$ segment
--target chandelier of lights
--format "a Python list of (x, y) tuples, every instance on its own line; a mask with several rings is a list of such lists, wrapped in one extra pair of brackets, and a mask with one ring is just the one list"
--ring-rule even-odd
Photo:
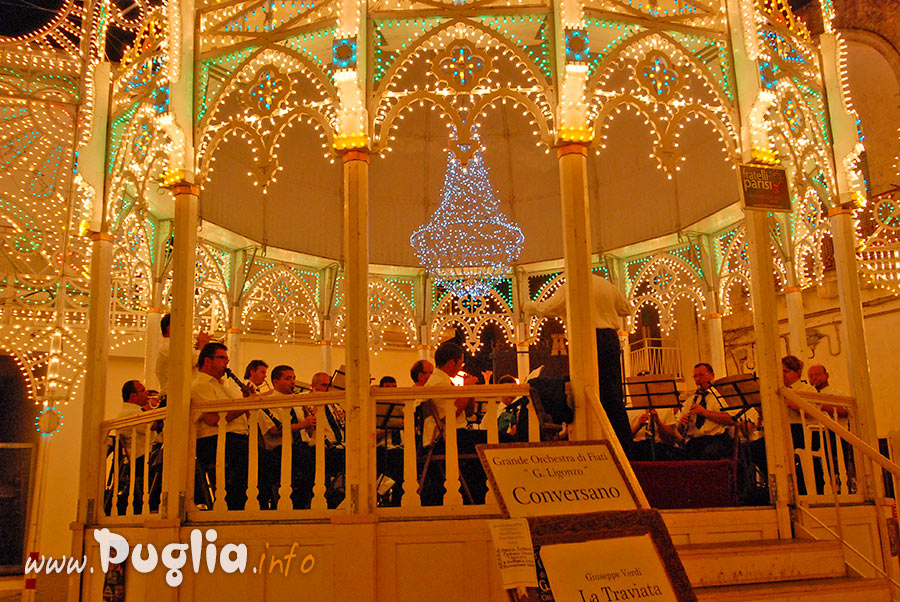
[[(488, 170), (484, 163), (481, 146), (478, 146), (465, 166), (449, 151), (440, 205), (426, 223), (412, 234), (410, 242), (419, 259), (433, 278), (457, 296), (479, 297), (485, 294), (495, 282), (507, 274), (521, 253), (524, 237), (521, 229), (500, 211), (499, 201), (490, 183)], [(473, 137), (473, 143), (478, 144), (477, 137)]]

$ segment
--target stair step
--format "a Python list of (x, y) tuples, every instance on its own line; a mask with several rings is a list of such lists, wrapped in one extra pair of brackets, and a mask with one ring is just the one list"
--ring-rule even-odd
[(866, 579), (851, 577), (815, 579), (730, 586), (703, 587), (695, 589), (698, 602), (769, 602), (776, 600), (784, 600), (795, 602), (891, 602), (890, 582), (886, 579)]
[(836, 578), (846, 576), (845, 565), (840, 543), (833, 541), (771, 540), (709, 544), (694, 544), (678, 546), (678, 552), (693, 587), (717, 586), (788, 581), (804, 579)]

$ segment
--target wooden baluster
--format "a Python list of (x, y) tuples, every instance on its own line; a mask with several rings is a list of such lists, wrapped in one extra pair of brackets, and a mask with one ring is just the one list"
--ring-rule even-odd
[(260, 510), (258, 491), (259, 446), (259, 437), (258, 420), (259, 410), (251, 411), (248, 419), (249, 425), (248, 450), (248, 469), (247, 492), (247, 505), (244, 507), (251, 510)]
[(222, 511), (227, 509), (225, 501), (225, 455), (226, 433), (226, 412), (218, 412), (217, 438), (215, 470), (216, 478), (216, 483), (214, 495), (213, 508), (216, 511)]
[(540, 442), (540, 433), (541, 419), (532, 400), (527, 407), (527, 411), (529, 412), (528, 429), (528, 442)]
[(494, 399), (488, 401), (484, 420), (487, 420), (487, 444), (495, 444), (499, 443), (498, 421), (498, 408), (502, 401)]
[(112, 484), (113, 492), (110, 516), (119, 516), (118, 507), (119, 483), (120, 451), (121, 443), (121, 433), (119, 429), (117, 429), (113, 455), (113, 479)]
[(143, 515), (149, 514), (149, 501), (150, 493), (149, 489), (150, 485), (149, 475), (150, 469), (150, 452), (152, 448), (152, 432), (151, 430), (152, 422), (148, 422), (143, 425), (144, 433), (144, 443), (143, 458), (144, 458), (142, 479), (143, 481), (141, 506)]
[(313, 498), (311, 506), (314, 509), (327, 509), (327, 503), (325, 496), (326, 487), (325, 484), (325, 448), (324, 425), (328, 423), (324, 410), (321, 406), (315, 406), (316, 419), (315, 438), (315, 471), (313, 493)]
[(282, 425), (282, 435), (280, 475), (280, 483), (278, 493), (279, 496), (276, 507), (278, 513), (287, 512), (293, 509), (291, 497), (292, 487), (292, 473), (293, 445), (294, 447), (293, 435), (290, 427), (291, 423), (290, 408), (279, 408), (275, 410)]
[(127, 451), (129, 462), (129, 482), (128, 493), (126, 497), (126, 509), (125, 516), (129, 517), (134, 516), (133, 504), (135, 493), (135, 484), (137, 460), (136, 453), (137, 453), (136, 438), (136, 427), (132, 427), (128, 428), (129, 435), (128, 440)]
[(437, 402), (444, 404), (445, 416), (445, 461), (446, 479), (445, 486), (446, 490), (443, 506), (457, 506), (462, 505), (462, 497), (459, 491), (460, 481), (458, 450), (456, 433), (455, 418), (456, 407), (453, 399), (444, 399)]
[(401, 500), (401, 508), (417, 508), (421, 506), (421, 502), (417, 492), (417, 463), (415, 437), (415, 409), (418, 402), (410, 400), (405, 402), (403, 410), (404, 416), (402, 433), (403, 453), (404, 462), (403, 466), (404, 474), (404, 481), (402, 485), (403, 493)]

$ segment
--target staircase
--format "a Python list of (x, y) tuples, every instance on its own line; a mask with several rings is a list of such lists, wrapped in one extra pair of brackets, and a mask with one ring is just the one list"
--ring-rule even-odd
[(839, 541), (781, 540), (774, 539), (743, 542), (705, 543), (678, 546), (678, 552), (700, 602), (804, 601), (827, 602), (891, 602), (891, 587), (888, 579), (855, 577), (848, 573)]

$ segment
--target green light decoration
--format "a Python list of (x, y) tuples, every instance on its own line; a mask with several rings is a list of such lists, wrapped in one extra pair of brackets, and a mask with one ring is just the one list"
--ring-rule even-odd
[[(413, 233), (410, 240), (418, 258), (435, 281), (460, 297), (485, 295), (495, 283), (507, 274), (521, 253), (524, 237), (521, 229), (500, 211), (498, 199), (490, 183), (488, 170), (484, 163), (480, 144), (465, 166), (450, 151), (441, 195), (443, 200), (427, 223)], [(478, 144), (477, 134), (472, 140)]]

